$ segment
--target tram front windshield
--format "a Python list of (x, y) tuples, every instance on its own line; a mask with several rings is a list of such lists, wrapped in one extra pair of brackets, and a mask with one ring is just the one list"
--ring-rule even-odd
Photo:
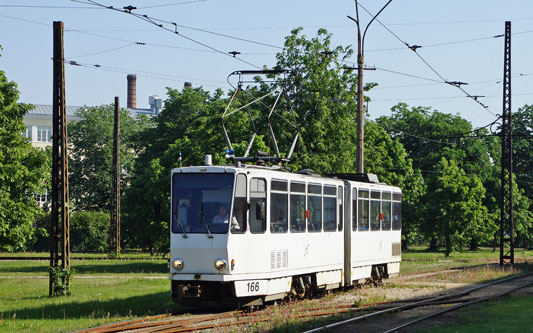
[(230, 221), (230, 213), (233, 183), (234, 183), (234, 174), (196, 174), (185, 173), (181, 174), (174, 174), (172, 178), (172, 233), (186, 233), (223, 234), (227, 232)]

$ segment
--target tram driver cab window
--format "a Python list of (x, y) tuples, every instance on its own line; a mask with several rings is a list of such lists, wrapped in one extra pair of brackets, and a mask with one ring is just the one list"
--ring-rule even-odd
[(234, 199), (233, 206), (232, 222), (231, 229), (231, 233), (243, 233), (246, 231), (247, 209), (247, 180), (245, 174), (238, 174), (236, 178)]
[(252, 178), (250, 182), (250, 229), (251, 233), (264, 233), (266, 230), (266, 180), (264, 179)]

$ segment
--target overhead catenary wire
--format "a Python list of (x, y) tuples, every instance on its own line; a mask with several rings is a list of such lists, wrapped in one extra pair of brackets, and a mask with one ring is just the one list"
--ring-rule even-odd
[(173, 6), (180, 5), (188, 4), (193, 3), (204, 2), (208, 0), (190, 0), (192, 1), (187, 1), (174, 3), (170, 3), (157, 5), (153, 5), (140, 7), (137, 9), (147, 9), (156, 8)]
[[(475, 98), (470, 94), (463, 88), (462, 88), (461, 84), (455, 84), (451, 82), (446, 79), (417, 52), (417, 48), (421, 46), (415, 45), (410, 45), (402, 39), (389, 28), (378, 19), (375, 20), (404, 45), (410, 49), (425, 63), (428, 68), (440, 78), (443, 82), (448, 83), (453, 86), (454, 86), (460, 90), (468, 97), (469, 97), (481, 106), (488, 112), (492, 114), (493, 116), (497, 117), (497, 115), (488, 108), (488, 106), (483, 103), (476, 98)], [(371, 12), (362, 5), (360, 5), (369, 15), (373, 16)]]
[(67, 57), (64, 59), (67, 60), (77, 58), (85, 57), (90, 56), (106, 53), (129, 47), (136, 45), (139, 45), (136, 43), (128, 43), (128, 44), (113, 48), (85, 54)]
[[(202, 48), (193, 48), (173, 45), (152, 43), (143, 41), (139, 41), (101, 34), (96, 33), (93, 31), (133, 31), (131, 30), (122, 30), (124, 29), (112, 30), (98, 29), (92, 30), (73, 28), (68, 28), (63, 31), (67, 33), (71, 32), (83, 34), (94, 37), (128, 43), (134, 43), (138, 45), (144, 45), (153, 47), (168, 48), (188, 51), (208, 53), (219, 53), (213, 50)], [(0, 14), (0, 17), (2, 17), (19, 21), (31, 23), (46, 26), (52, 26), (51, 24), (23, 18), (5, 15)], [(275, 54), (277, 53), (265, 52), (241, 52), (242, 55), (264, 55)], [(152, 31), (145, 29), (138, 29), (134, 31)], [(78, 58), (73, 56), (69, 58)]]
[[(201, 32), (214, 35), (221, 37), (232, 39), (240, 41), (254, 44), (273, 48), (278, 49), (283, 49), (282, 47), (275, 45), (266, 43), (243, 38), (220, 33), (219, 33), (205, 29), (188, 26), (176, 23), (176, 22), (161, 19), (153, 17), (146, 15), (140, 15), (128, 10), (123, 10), (115, 8), (110, 8), (110, 6), (100, 5), (106, 8), (112, 9), (134, 15), (135, 16), (141, 16), (152, 21), (157, 22), (168, 24), (173, 26)], [(95, 1), (89, 0), (70, 0), (72, 1), (86, 3), (93, 2)], [(140, 7), (136, 9), (139, 9), (156, 7), (158, 6), (151, 6), (147, 7)]]
[(137, 18), (154, 25), (185, 39), (221, 54), (237, 60), (255, 68), (260, 69), (261, 67), (254, 64), (239, 57), (233, 56), (227, 53), (209, 45), (186, 36), (178, 32), (176, 25), (174, 30), (166, 27), (162, 24), (156, 23), (152, 18), (147, 15), (143, 15), (132, 12), (132, 9), (128, 10), (127, 8), (123, 10), (115, 8), (111, 6), (106, 6), (95, 1), (91, 0), (84, 1), (78, 0), (70, 0), (73, 1), (83, 3), (90, 4), (101, 7), (127, 14), (131, 15)]
[[(65, 64), (73, 66), (83, 67), (120, 73), (130, 73), (134, 72), (138, 74), (137, 75), (146, 77), (159, 79), (164, 80), (181, 82), (185, 82), (185, 80), (199, 82), (225, 83), (221, 81), (219, 81), (189, 77), (167, 74), (147, 71), (135, 69), (129, 69), (103, 65), (97, 64), (82, 63), (75, 61), (66, 61)], [(202, 84), (204, 85), (222, 89), (226, 88), (219, 85), (209, 84)]]
[[(52, 9), (82, 9), (97, 10), (101, 10), (104, 8), (100, 8), (88, 6), (69, 6), (47, 5), (18, 5), (4, 4), (0, 4), (0, 7), (9, 8), (29, 8)], [(192, 0), (189, 1), (174, 3), (165, 4), (139, 7), (139, 9), (146, 9), (160, 7), (164, 7), (180, 5), (199, 2), (204, 2), (208, 0)]]

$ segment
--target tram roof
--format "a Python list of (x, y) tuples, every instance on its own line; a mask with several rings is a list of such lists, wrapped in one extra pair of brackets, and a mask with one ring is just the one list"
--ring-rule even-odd
[(279, 166), (262, 166), (246, 164), (242, 164), (239, 166), (231, 165), (191, 166), (172, 169), (171, 173), (233, 173), (249, 171), (253, 170), (258, 172), (265, 171), (271, 174), (281, 173), (303, 179), (319, 179), (323, 181), (325, 180), (348, 181), (360, 183), (372, 187), (380, 187), (384, 186), (391, 187), (401, 191), (398, 187), (386, 184), (387, 183), (380, 183), (364, 181), (365, 177), (357, 176), (353, 174), (333, 174), (329, 176), (325, 176), (309, 173), (307, 169), (302, 172), (292, 172)]

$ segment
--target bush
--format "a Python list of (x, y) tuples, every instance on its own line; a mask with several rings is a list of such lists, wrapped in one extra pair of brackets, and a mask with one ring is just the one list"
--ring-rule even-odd
[(35, 231), (35, 236), (34, 240), (27, 244), (27, 250), (38, 252), (45, 252), (50, 250), (50, 228), (51, 214), (48, 212), (46, 212), (41, 215), (37, 217), (34, 225)]
[[(70, 233), (71, 251), (76, 252), (108, 252), (109, 228), (110, 217), (108, 213), (93, 211), (79, 211), (71, 215), (70, 220)], [(50, 247), (50, 224), (51, 214), (47, 213), (36, 219), (36, 227), (39, 231), (36, 235), (36, 241), (30, 246), (30, 250), (37, 251), (49, 251)]]
[(70, 220), (70, 230), (71, 250), (74, 252), (90, 252), (94, 251), (99, 252), (105, 252), (108, 250), (109, 230), (110, 217), (108, 213), (106, 213), (95, 211), (81, 211), (73, 214)]

